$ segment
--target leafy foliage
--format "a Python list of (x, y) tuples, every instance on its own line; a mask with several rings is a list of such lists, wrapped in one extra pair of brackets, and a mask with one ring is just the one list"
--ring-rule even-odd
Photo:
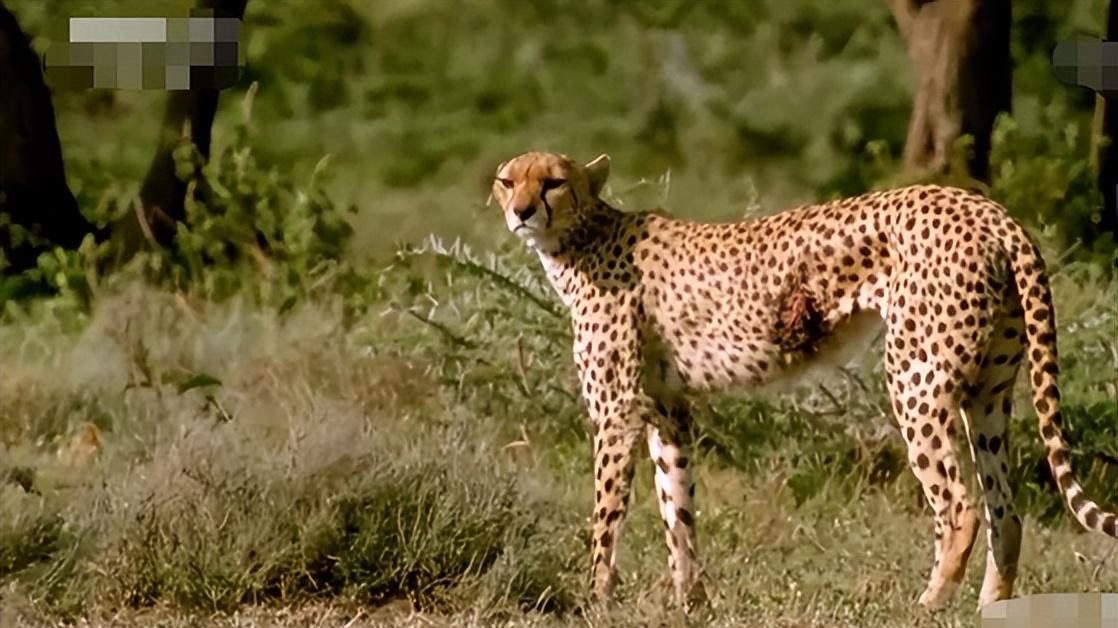
[[(275, 168), (263, 168), (257, 162), (249, 144), (251, 112), (255, 93), (253, 88), (245, 98), (243, 123), (234, 127), (232, 142), (202, 166), (203, 179), (188, 182), (185, 223), (179, 223), (174, 247), (153, 259), (152, 266), (179, 289), (198, 286), (207, 297), (221, 299), (237, 292), (246, 278), (236, 266), (242, 260), (257, 264), (265, 277), (272, 278), (284, 301), (306, 294), (304, 289), (342, 256), (353, 230), (343, 213), (325, 193), (321, 181), (327, 162), (326, 157), (319, 162), (306, 185), (297, 185), (289, 176)], [(186, 144), (176, 151), (176, 161), (201, 160), (192, 144)], [(195, 190), (200, 187), (206, 191), (196, 196)], [(184, 172), (193, 172), (191, 167), (183, 167)]]
[(994, 182), (991, 194), (1023, 220), (1048, 226), (1065, 245), (1078, 238), (1087, 239), (1103, 263), (1110, 262), (1106, 258), (1115, 250), (1113, 234), (1100, 234), (1098, 227), (1103, 203), (1096, 187), (1097, 172), (1090, 162), (1091, 150), (1086, 126), (1069, 119), (1065, 106), (1058, 101), (1046, 104), (1031, 100), (1018, 103), (1014, 117), (1001, 119), (994, 132), (991, 158)]

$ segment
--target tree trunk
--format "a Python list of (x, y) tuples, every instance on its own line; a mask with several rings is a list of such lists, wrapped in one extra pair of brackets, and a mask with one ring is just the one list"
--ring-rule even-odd
[[(219, 91), (215, 89), (192, 89), (184, 91), (174, 91), (169, 94), (157, 150), (143, 182), (140, 193), (142, 216), (131, 213), (121, 227), (126, 257), (138, 247), (145, 235), (164, 245), (169, 244), (174, 238), (177, 222), (185, 219), (185, 199), (187, 183), (176, 174), (174, 151), (185, 138), (191, 140), (203, 158), (208, 158), (210, 150), (212, 127), (219, 100)], [(198, 7), (213, 10), (217, 16), (243, 18), (247, 0), (199, 0)], [(139, 224), (141, 218), (145, 224)]]
[[(1101, 116), (1100, 133), (1103, 139), (1098, 146), (1096, 155), (1098, 166), (1098, 187), (1104, 201), (1100, 224), (1100, 229), (1112, 233), (1118, 241), (1118, 92), (1114, 91), (1104, 90), (1102, 94), (1096, 96), (1096, 112)], [(1108, 13), (1106, 41), (1118, 40), (1118, 8), (1111, 0)]]
[[(0, 2), (0, 83), (3, 95), (0, 99), (0, 215), (7, 216), (8, 226), (0, 225), (0, 250), (10, 266), (6, 270), (21, 270), (34, 267), (39, 254), (54, 245), (75, 249), (92, 227), (80, 212), (77, 203), (66, 182), (62, 155), (50, 93), (45, 84), (39, 60), (13, 14)], [(21, 229), (28, 231), (31, 240), (15, 233)]]
[(1012, 69), (1009, 46), (1011, 15), (1010, 0), (889, 0), (892, 11), (915, 67), (917, 79), (916, 90), (904, 153), (904, 164), (907, 170), (938, 173), (946, 171), (950, 164), (954, 142), (962, 135), (971, 135), (975, 140), (966, 165), (971, 177), (985, 181), (989, 178), (990, 135), (997, 115), (1010, 110)]

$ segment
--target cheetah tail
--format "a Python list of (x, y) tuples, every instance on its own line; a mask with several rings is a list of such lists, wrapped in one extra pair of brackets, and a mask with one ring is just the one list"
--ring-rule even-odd
[(1050, 287), (1045, 266), (1036, 246), (1021, 228), (1011, 248), (1011, 265), (1024, 314), (1026, 348), (1033, 394), (1033, 403), (1039, 422), (1039, 430), (1046, 450), (1049, 466), (1069, 508), (1083, 527), (1116, 538), (1116, 514), (1104, 511), (1093, 501), (1087, 498), (1072, 469), (1069, 448), (1062, 435), (1062, 417), (1059, 407), (1060, 395), (1057, 383), (1058, 376), (1056, 334)]

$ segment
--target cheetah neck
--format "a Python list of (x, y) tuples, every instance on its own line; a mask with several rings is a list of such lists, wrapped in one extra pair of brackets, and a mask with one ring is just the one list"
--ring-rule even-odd
[(578, 223), (562, 236), (553, 250), (535, 249), (550, 282), (565, 306), (569, 307), (578, 291), (588, 283), (587, 270), (592, 267), (594, 257), (617, 237), (623, 228), (626, 215), (601, 200), (581, 213)]

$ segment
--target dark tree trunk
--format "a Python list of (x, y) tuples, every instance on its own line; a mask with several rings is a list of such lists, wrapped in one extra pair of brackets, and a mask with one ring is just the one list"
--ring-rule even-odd
[[(1106, 139), (1099, 144), (1097, 156), (1099, 170), (1098, 177), (1098, 186), (1104, 200), (1104, 206), (1101, 216), (1100, 228), (1115, 235), (1118, 240), (1118, 183), (1118, 92), (1105, 90), (1103, 94), (1097, 97), (1097, 107), (1101, 114), (1101, 123), (1100, 134)], [(1112, 0), (1109, 4), (1106, 41), (1118, 41), (1118, 9)]]
[(990, 135), (997, 115), (1010, 110), (1012, 68), (1009, 46), (1011, 15), (1010, 0), (888, 0), (916, 71), (917, 81), (915, 98), (904, 153), (904, 166), (912, 171), (943, 172), (950, 166), (953, 144), (961, 135), (968, 134), (974, 138), (973, 152), (969, 155), (967, 166), (971, 177), (985, 181), (989, 178)]
[[(125, 232), (124, 245), (129, 251), (137, 248), (143, 232), (162, 244), (170, 244), (175, 234), (175, 223), (185, 218), (185, 199), (187, 184), (176, 175), (174, 150), (184, 138), (192, 141), (204, 159), (209, 157), (212, 127), (218, 105), (219, 91), (214, 89), (192, 89), (187, 91), (174, 91), (169, 94), (157, 149), (141, 188), (140, 195), (145, 225), (138, 224), (139, 216), (131, 215), (122, 227)], [(199, 0), (198, 7), (211, 10), (221, 16), (243, 18), (247, 0)]]
[(0, 215), (6, 216), (10, 223), (31, 232), (34, 241), (28, 242), (12, 233), (12, 226), (0, 226), (0, 246), (10, 265), (9, 270), (21, 270), (35, 266), (37, 256), (53, 244), (75, 249), (92, 227), (82, 215), (66, 181), (62, 155), (50, 94), (44, 81), (40, 62), (13, 15), (0, 3), (0, 126)]

